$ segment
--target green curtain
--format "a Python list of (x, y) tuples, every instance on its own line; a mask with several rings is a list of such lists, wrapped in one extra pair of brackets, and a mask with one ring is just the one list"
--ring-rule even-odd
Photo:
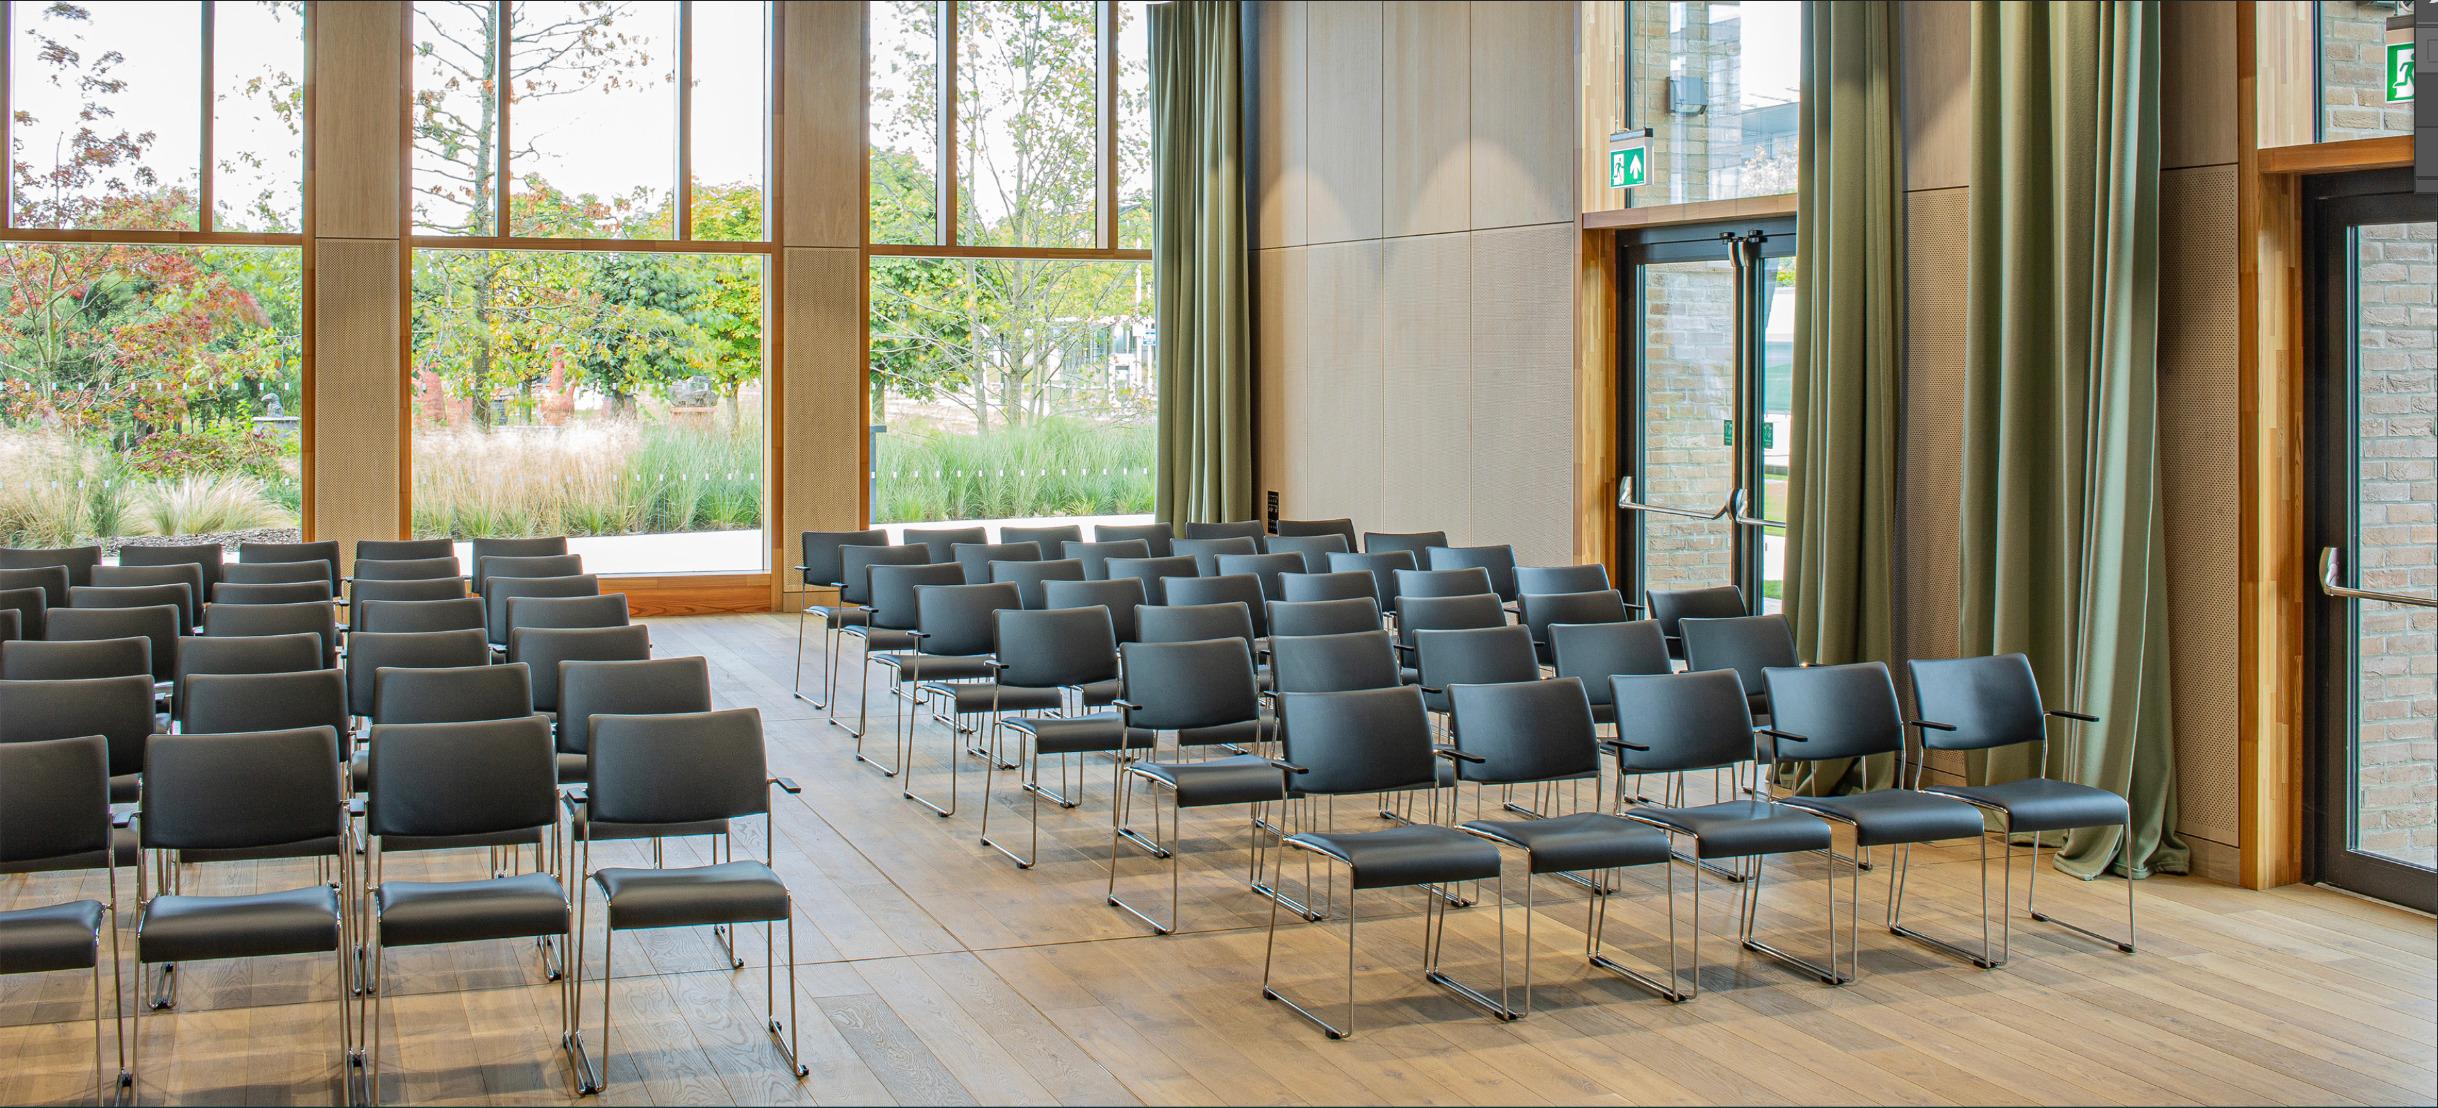
[[(1795, 305), (1784, 606), (1801, 655), (1823, 665), (1877, 660), (1894, 665), (1895, 527), (1902, 353), (1901, 320), (1904, 268), (1895, 4), (1883, 0), (1804, 5), (1797, 238), (1801, 253)], [(1780, 781), (1798, 791), (1819, 794), (1883, 787), (1893, 779), (1893, 757), (1877, 757), (1860, 765), (1848, 760), (1790, 764)]]
[(1239, 8), (1234, 0), (1178, 0), (1149, 6), (1154, 246), (1159, 397), (1156, 514), (1163, 522), (1251, 519), (1253, 492), (1252, 415)]
[[(2170, 723), (2164, 525), (2156, 455), (2161, 18), (2156, 0), (2022, 4), (1976, 0), (1972, 15), (1973, 75), (1968, 318), (1960, 505), (1959, 633), (1965, 653), (2021, 651), (2030, 656), (2048, 703), (2101, 715), (2072, 743), (2062, 721), (2052, 730), (2048, 773), (2126, 794), (2135, 820), (2131, 843), (2117, 827), (2076, 830), (2065, 838), (2057, 866), (2078, 876), (2186, 871), (2188, 851), (2175, 836), (2176, 799)], [(1976, 780), (2008, 780), (2032, 770), (2032, 749), (2005, 749), (1972, 761)]]

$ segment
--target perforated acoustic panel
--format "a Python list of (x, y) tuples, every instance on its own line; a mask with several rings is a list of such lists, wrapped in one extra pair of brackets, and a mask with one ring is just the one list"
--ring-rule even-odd
[[(778, 543), (787, 556), (775, 564), (781, 572), (795, 562), (796, 536), (803, 531), (844, 529), (856, 526), (858, 491), (866, 477), (858, 456), (865, 425), (858, 372), (861, 280), (865, 279), (857, 251), (844, 249), (790, 248), (782, 251), (779, 263), (785, 266), (781, 304), (786, 337), (781, 369), (787, 450), (783, 463), (786, 478)], [(787, 600), (801, 604), (800, 597), (790, 592)]]
[[(1898, 653), (1904, 657), (1938, 658), (1956, 655), (1957, 524), (1958, 470), (1950, 461), (1959, 457), (1966, 329), (1966, 253), (1969, 240), (1967, 188), (1908, 193), (1904, 406), (1898, 539), (1900, 563)], [(1929, 763), (1934, 771), (1961, 775), (1961, 759), (1940, 754)]]
[(314, 289), (315, 298), (313, 419), (315, 451), (310, 463), (316, 539), (338, 540), (346, 558), (359, 538), (398, 538), (404, 491), (401, 469), (403, 384), (399, 336), (400, 272), (396, 241), (321, 239), (316, 242)]
[(1307, 252), (1302, 246), (1257, 251), (1255, 258), (1256, 307), (1255, 320), (1257, 490), (1277, 490), (1284, 496), (1300, 486), (1305, 445), (1297, 419), (1303, 411), (1303, 393), (1307, 359)]
[(1384, 240), (1383, 453), (1379, 512), (1374, 520), (1357, 519), (1360, 528), (1390, 531), (1444, 530), (1455, 536), (1471, 533), (1470, 479), (1476, 453), (1457, 445), (1471, 442), (1474, 362), (1471, 337), (1472, 275), (1468, 234), (1446, 234)]
[(1306, 451), (1299, 486), (1285, 498), (1285, 514), (1300, 518), (1350, 517), (1360, 522), (1378, 518), (1381, 499), (1383, 430), (1382, 333), (1382, 242), (1366, 240), (1308, 247), (1307, 327), (1308, 357), (1299, 421)]
[(1523, 564), (1564, 564), (1573, 561), (1573, 283), (1577, 228), (1571, 223), (1472, 232), (1472, 436), (1469, 448), (1473, 505), (1470, 538), (1476, 542), (1512, 542)]

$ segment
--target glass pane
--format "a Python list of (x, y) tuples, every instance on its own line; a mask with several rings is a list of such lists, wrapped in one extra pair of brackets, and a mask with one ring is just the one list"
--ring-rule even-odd
[(178, 537), (296, 538), (302, 497), (299, 461), (302, 259), (298, 248), (192, 247), (145, 245), (80, 246), (13, 244), (0, 247), (0, 293), (12, 307), (0, 323), (0, 543), (44, 546), (96, 542), (111, 548)]
[(1147, 249), (1151, 247), (1152, 154), (1148, 30), (1148, 4), (1142, 0), (1124, 0), (1116, 6), (1117, 95), (1117, 247)]
[[(2355, 230), (2354, 314), (2355, 444), (2354, 564), (2361, 588), (2426, 595), (2438, 593), (2438, 447), (2430, 406), (2438, 388), (2438, 222), (2368, 225)], [(2425, 868), (2438, 868), (2438, 675), (2438, 610), (2363, 602), (2352, 605), (2355, 621), (2353, 850)]]
[[(1737, 484), (1733, 450), (1727, 438), (1734, 413), (1734, 308), (1737, 277), (1733, 263), (1723, 259), (1638, 266), (1643, 301), (1641, 470), (1633, 495), (1643, 503), (1708, 513), (1719, 507)], [(1709, 587), (1735, 583), (1732, 526), (1725, 520), (1695, 520), (1643, 512), (1642, 581), (1646, 589)]]
[(939, 111), (938, 4), (928, 0), (879, 0), (870, 5), (869, 106), (870, 240), (875, 243), (938, 245)]
[(198, 198), (201, 151), (201, 6), (192, 0), (146, 3), (17, 3), (13, 9), (9, 64), (14, 225), (39, 228), (194, 229), (199, 226)]
[(768, 134), (768, 7), (767, 3), (696, 3), (691, 10), (692, 79), (692, 238), (722, 241), (758, 241), (767, 238), (763, 220)]
[(1097, 245), (1097, 203), (1099, 166), (1097, 4), (1075, 0), (1011, 2), (988, 0), (961, 0), (958, 4), (958, 240), (965, 245), (1044, 247), (1091, 247)]
[(2394, 0), (2321, 0), (2317, 5), (2320, 140), (2335, 141), (2412, 133), (2415, 107), (2411, 101), (2393, 102), (2389, 100), (2389, 41), (2409, 39), (2409, 29), (2391, 34), (2387, 24), (2398, 8)]
[(511, 233), (519, 236), (675, 239), (673, 219), (676, 171), (676, 3), (672, 0), (630, 0), (613, 6), (594, 0), (522, 0), (512, 6), (510, 131)]
[[(1761, 461), (1761, 481), (1753, 491), (1749, 515), (1784, 522), (1791, 451), (1791, 409), (1797, 264), (1795, 258), (1765, 258), (1760, 261), (1763, 293), (1759, 300), (1763, 338), (1761, 350), (1759, 391), (1762, 420), (1755, 430), (1760, 439), (1755, 445)], [(1786, 536), (1783, 526), (1760, 529), (1762, 613), (1777, 612), (1782, 606)]]
[(764, 568), (762, 349), (763, 259), (757, 256), (588, 252), (420, 250), (415, 254), (413, 280), (413, 534), (423, 537), (569, 535), (591, 572), (610, 573), (757, 571)]
[(874, 426), (871, 516), (874, 523), (961, 521), (1025, 522), (1046, 517), (1141, 521), (1152, 511), (1157, 368), (1150, 266), (1146, 263), (874, 258), (871, 269), (871, 422)]
[(496, 7), (485, 2), (454, 3), (427, 1), (416, 3), (410, 32), (413, 54), (413, 100), (410, 117), (413, 134), (413, 224), (417, 234), (496, 235), (498, 117), (496, 93)]
[(301, 0), (222, 0), (215, 8), (214, 61), (214, 230), (297, 231), (301, 225), (303, 154), (303, 5)]
[(1713, 0), (1707, 3), (1634, 0), (1627, 5), (1625, 126), (1652, 129), (1649, 183), (1625, 191), (1629, 206), (1650, 206), (1795, 192), (1801, 39), (1800, 0)]

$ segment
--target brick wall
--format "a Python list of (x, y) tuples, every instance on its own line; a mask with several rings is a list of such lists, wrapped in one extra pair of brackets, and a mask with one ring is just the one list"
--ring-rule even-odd
[[(1732, 453), (1722, 442), (1723, 422), (1733, 410), (1732, 338), (1734, 303), (1733, 266), (1724, 259), (1651, 266), (1644, 271), (1644, 481), (1635, 494), (1645, 503), (1714, 510), (1735, 486)], [(1649, 514), (1645, 519), (1645, 562), (1648, 588), (1707, 587), (1732, 581), (1732, 539), (1727, 521), (1696, 521)]]
[[(1797, 152), (1790, 118), (1766, 140), (1747, 135), (1741, 75), (1744, 30), (1747, 20), (1797, 18), (1797, 6), (1782, 0), (1738, 3), (1727, 0), (1687, 0), (1681, 4), (1638, 2), (1627, 4), (1629, 88), (1627, 126), (1652, 128), (1652, 183), (1632, 191), (1631, 206), (1651, 206), (1792, 192)], [(1672, 104), (1670, 77), (1699, 79), (1702, 106), (1677, 110)]]
[(2353, 0), (2325, 0), (2320, 6), (2321, 113), (2325, 141), (2332, 141), (2411, 133), (2414, 120), (2412, 103), (2386, 104), (2384, 83), (2386, 22), (2394, 5)]

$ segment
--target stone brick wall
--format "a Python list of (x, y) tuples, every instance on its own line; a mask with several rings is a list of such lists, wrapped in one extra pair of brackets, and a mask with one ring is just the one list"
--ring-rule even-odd
[(2323, 0), (2320, 9), (2321, 114), (2325, 142), (2410, 133), (2414, 124), (2413, 103), (2386, 104), (2384, 87), (2386, 21), (2394, 12), (2391, 3), (2372, 3), (2361, 0)]
[[(1733, 456), (1722, 440), (1723, 422), (1733, 410), (1733, 266), (1723, 257), (1715, 261), (1656, 265), (1645, 268), (1643, 482), (1635, 494), (1642, 502), (1705, 510), (1715, 509), (1734, 486)], [(1644, 549), (1648, 588), (1710, 587), (1732, 581), (1732, 538), (1727, 521), (1697, 521), (1649, 514), (1645, 519)]]
[[(1634, 190), (1629, 204), (1640, 207), (1792, 192), (1796, 151), (1791, 127), (1776, 141), (1748, 149), (1741, 72), (1743, 30), (1748, 19), (1794, 19), (1797, 8), (1784, 0), (1688, 0), (1682, 3), (1636, 0), (1627, 4), (1629, 95), (1627, 126), (1652, 128), (1652, 183)], [(1680, 112), (1671, 107), (1670, 77), (1701, 79), (1704, 107)]]

